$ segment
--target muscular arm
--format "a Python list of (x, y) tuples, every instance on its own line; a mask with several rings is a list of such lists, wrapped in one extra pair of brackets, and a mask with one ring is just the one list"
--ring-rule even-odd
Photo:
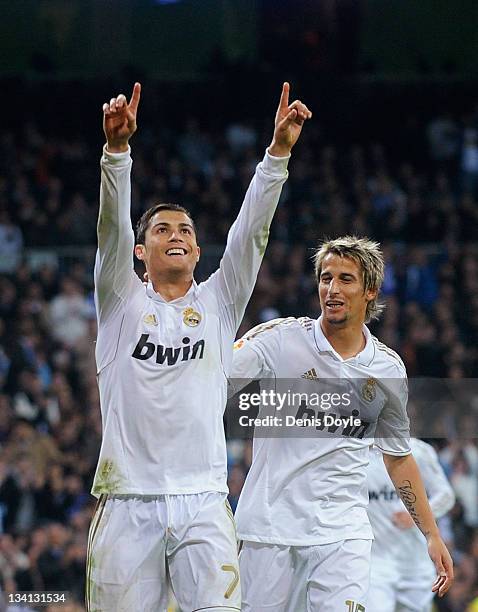
[(412, 454), (404, 456), (395, 456), (383, 454), (383, 459), (389, 475), (401, 499), (415, 523), (427, 539), (429, 555), (436, 567), (438, 578), (433, 587), (432, 591), (438, 591), (439, 596), (443, 596), (449, 589), (453, 580), (453, 564), (449, 553), (441, 538), (438, 528), (428, 501), (424, 485), (416, 462)]
[[(455, 502), (455, 496), (452, 488), (448, 481), (439, 461), (438, 457), (433, 447), (423, 441), (412, 438), (410, 444), (414, 457), (419, 469), (426, 491), (431, 509), (433, 514), (436, 519), (440, 518), (452, 508)], [(402, 529), (408, 529), (414, 526), (414, 521), (408, 512), (404, 511), (395, 512), (393, 519), (396, 526)]]
[(429, 504), (421, 476), (415, 460), (412, 454), (404, 456), (393, 456), (384, 454), (383, 457), (388, 473), (394, 485), (410, 515), (418, 527), (426, 537), (434, 533), (438, 533), (438, 529)]

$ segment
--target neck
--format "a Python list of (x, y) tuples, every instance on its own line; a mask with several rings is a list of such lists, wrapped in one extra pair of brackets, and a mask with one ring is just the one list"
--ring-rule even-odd
[(343, 326), (330, 324), (323, 317), (320, 325), (325, 336), (334, 349), (344, 360), (355, 356), (362, 351), (365, 346), (366, 342), (362, 329), (363, 323), (359, 322), (355, 324), (345, 323)]
[(179, 277), (157, 276), (153, 278), (149, 277), (152, 283), (154, 291), (162, 296), (164, 300), (168, 302), (183, 297), (188, 291), (193, 283), (193, 279), (191, 275), (188, 275)]

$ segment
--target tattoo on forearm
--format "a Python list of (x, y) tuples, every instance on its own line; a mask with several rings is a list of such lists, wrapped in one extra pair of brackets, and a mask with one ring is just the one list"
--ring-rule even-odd
[(398, 487), (398, 491), (399, 495), (407, 510), (417, 526), (421, 529), (421, 523), (417, 512), (416, 505), (417, 497), (413, 490), (410, 480), (405, 480), (402, 485)]

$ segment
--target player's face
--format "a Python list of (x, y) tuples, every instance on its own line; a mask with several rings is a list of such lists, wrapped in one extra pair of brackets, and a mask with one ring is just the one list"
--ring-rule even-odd
[(367, 303), (377, 295), (376, 290), (364, 291), (362, 272), (359, 264), (352, 259), (329, 253), (324, 259), (319, 280), (319, 296), (323, 317), (328, 324), (336, 326), (345, 326), (351, 323), (364, 323)]
[(179, 274), (192, 275), (200, 255), (200, 250), (196, 241), (196, 235), (190, 219), (186, 214), (180, 211), (163, 210), (155, 214), (151, 219), (145, 235), (145, 245), (137, 245), (135, 250), (138, 257), (143, 260), (151, 279), (151, 273), (177, 272)]

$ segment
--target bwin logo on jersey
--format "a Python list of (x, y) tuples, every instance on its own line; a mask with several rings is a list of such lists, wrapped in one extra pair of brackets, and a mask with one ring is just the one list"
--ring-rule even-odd
[(398, 494), (395, 490), (388, 487), (383, 487), (378, 491), (369, 489), (369, 501), (378, 501), (382, 498), (385, 501), (393, 501), (398, 498)]
[(149, 334), (142, 334), (132, 354), (132, 357), (141, 360), (149, 360), (156, 352), (156, 363), (170, 365), (175, 365), (178, 361), (182, 362), (190, 360), (203, 358), (205, 343), (203, 339), (196, 342), (191, 347), (189, 338), (185, 336), (182, 340), (184, 346), (178, 348), (170, 347), (166, 347), (160, 344), (156, 345), (152, 342), (148, 342)]

